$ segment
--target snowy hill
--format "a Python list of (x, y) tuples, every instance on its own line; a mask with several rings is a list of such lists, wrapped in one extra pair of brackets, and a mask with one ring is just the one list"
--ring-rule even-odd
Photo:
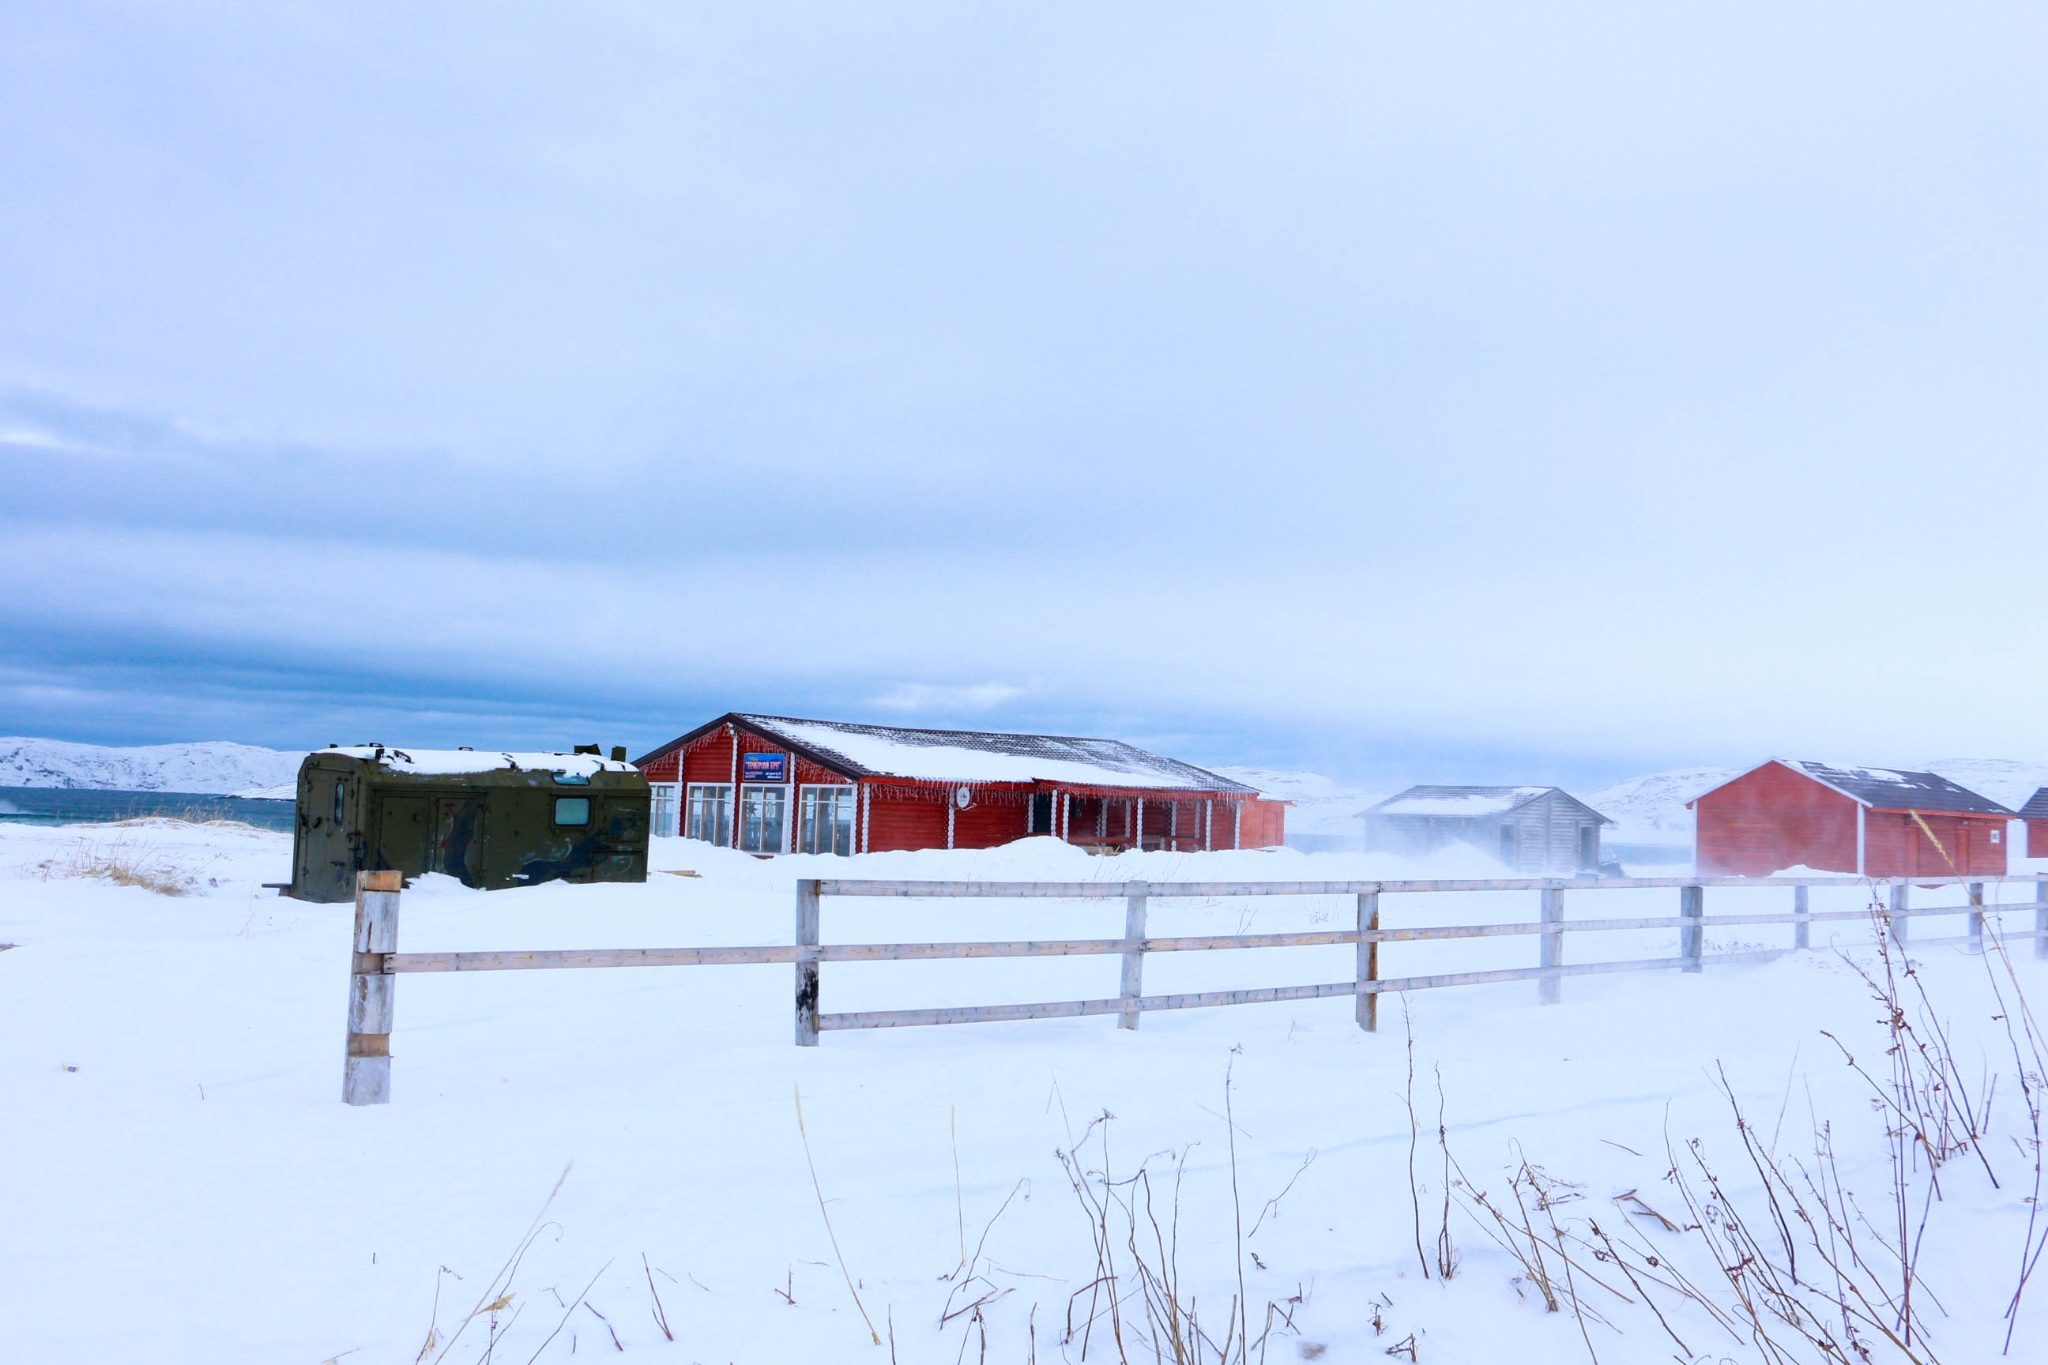
[(2048, 764), (2001, 759), (1941, 759), (1925, 764), (1926, 769), (2015, 810), (2025, 803), (2035, 790), (2048, 785)]
[(304, 754), (227, 742), (209, 742), (118, 748), (34, 738), (0, 737), (0, 787), (22, 787), (232, 794), (258, 788), (275, 788), (292, 784)]
[(1593, 808), (1616, 822), (1602, 834), (1606, 843), (1691, 845), (1693, 837), (1693, 816), (1684, 803), (1739, 774), (1740, 768), (1701, 767), (1673, 770), (1624, 780), (1587, 794), (1582, 798)]
[(1363, 837), (1358, 813), (1385, 795), (1343, 787), (1332, 779), (1312, 772), (1243, 767), (1216, 767), (1210, 771), (1257, 789), (1265, 796), (1294, 803), (1287, 813), (1286, 832), (1291, 845), (1303, 839), (1320, 841), (1314, 846), (1326, 850), (1355, 847)]

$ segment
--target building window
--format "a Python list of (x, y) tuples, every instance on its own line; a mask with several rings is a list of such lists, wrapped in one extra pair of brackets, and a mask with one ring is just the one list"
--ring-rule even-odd
[(1989, 842), (1993, 845), (2000, 845), (2002, 842), (2002, 831), (1996, 828), (1992, 828), (1989, 832)]
[(591, 818), (591, 797), (557, 797), (554, 803), (554, 824), (562, 826), (588, 826)]
[(851, 786), (807, 786), (802, 789), (800, 802), (799, 851), (814, 854), (850, 855), (853, 850), (855, 788)]
[(780, 853), (786, 850), (788, 788), (781, 786), (742, 786), (740, 816), (740, 850), (752, 853)]
[(728, 784), (690, 784), (687, 789), (686, 837), (705, 841), (721, 847), (730, 846), (732, 826), (732, 787)]
[(651, 802), (650, 809), (651, 833), (658, 836), (673, 837), (678, 833), (679, 810), (678, 806), (679, 788), (676, 784), (658, 783), (650, 784)]
[(334, 821), (338, 825), (344, 822), (346, 790), (346, 780), (336, 780), (334, 788)]

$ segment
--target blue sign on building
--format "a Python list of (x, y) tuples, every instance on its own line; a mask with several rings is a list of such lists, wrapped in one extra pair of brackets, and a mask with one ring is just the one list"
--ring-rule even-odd
[(742, 758), (742, 781), (749, 783), (780, 784), (787, 782), (788, 755), (780, 753), (743, 753)]

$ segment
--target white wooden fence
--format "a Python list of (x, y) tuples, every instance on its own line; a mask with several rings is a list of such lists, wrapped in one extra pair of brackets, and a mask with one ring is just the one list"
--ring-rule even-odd
[[(1757, 962), (1809, 948), (1813, 924), (1881, 919), (1895, 941), (1905, 944), (1913, 918), (1966, 915), (1965, 934), (1915, 942), (1982, 944), (1985, 914), (2029, 904), (1986, 906), (1985, 885), (2032, 883), (2034, 928), (2005, 935), (2034, 940), (2036, 956), (2048, 958), (2048, 873), (2001, 877), (1873, 880), (1855, 877), (1522, 879), (1328, 882), (965, 882), (808, 879), (797, 882), (794, 944), (729, 947), (400, 953), (396, 949), (399, 892), (396, 873), (362, 873), (357, 896), (344, 1091), (350, 1105), (388, 1102), (393, 976), (412, 973), (580, 968), (791, 963), (795, 969), (795, 1042), (814, 1047), (824, 1031), (1116, 1014), (1121, 1028), (1135, 1029), (1144, 1012), (1352, 996), (1359, 1026), (1374, 1030), (1380, 994), (1465, 985), (1535, 980), (1542, 1003), (1557, 1003), (1563, 977), (1654, 970), (1700, 971), (1709, 963)], [(1037, 1003), (826, 1013), (820, 1009), (822, 968), (826, 963), (1084, 956), (1119, 955), (1121, 982), (1115, 997)], [(1126, 921), (1120, 938), (827, 945), (821, 939), (821, 908), (825, 897), (1123, 901)], [(1147, 953), (1356, 945), (1356, 972), (1346, 980), (1310, 985), (1145, 996), (1142, 974)], [(1344, 897), (1355, 903), (1356, 928), (1301, 932), (1160, 937), (1147, 936), (1148, 906), (1161, 900), (1274, 897)], [(1380, 944), (1536, 935), (1539, 961), (1536, 966), (1381, 978)], [(1537, 920), (1472, 925), (1382, 927), (1382, 895), (1534, 890), (1540, 895)], [(1566, 934), (1675, 929), (1678, 950), (1675, 956), (1568, 964), (1563, 950)], [(1677, 891), (1676, 916), (1567, 920), (1565, 895), (1656, 887)], [(1706, 892), (1713, 888), (1788, 889), (1792, 909), (1768, 914), (1705, 915)], [(1793, 931), (1789, 948), (1705, 953), (1709, 930), (1780, 925)], [(1813, 912), (1808, 891), (1813, 887), (1864, 887), (1876, 908)], [(1911, 907), (1913, 885), (1962, 888), (1963, 903)]]

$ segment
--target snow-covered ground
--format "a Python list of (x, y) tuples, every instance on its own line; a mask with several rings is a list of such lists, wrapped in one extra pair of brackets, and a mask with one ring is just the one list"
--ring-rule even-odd
[[(788, 966), (409, 976), (398, 979), (391, 1105), (353, 1110), (338, 1102), (351, 908), (283, 901), (258, 885), (286, 875), (286, 836), (159, 822), (118, 828), (0, 828), (0, 964), (0, 1145), (8, 1181), (0, 1233), (0, 1360), (27, 1362), (408, 1362), (434, 1359), (473, 1307), (509, 1293), (456, 1339), (448, 1361), (500, 1361), (580, 1357), (697, 1361), (936, 1361), (987, 1360), (1078, 1360), (1097, 1249), (1056, 1151), (1123, 1180), (1145, 1164), (1162, 1225), (1170, 1219), (1174, 1152), (1187, 1154), (1176, 1253), (1181, 1292), (1218, 1336), (1242, 1282), (1256, 1337), (1272, 1304), (1289, 1313), (1263, 1358), (1377, 1362), (1412, 1333), (1421, 1362), (1524, 1362), (1615, 1361), (1757, 1359), (1754, 1347), (1664, 1291), (1655, 1300), (1691, 1353), (1682, 1356), (1645, 1307), (1578, 1284), (1609, 1325), (1546, 1312), (1531, 1277), (1454, 1201), (1457, 1278), (1424, 1280), (1415, 1243), (1434, 1248), (1445, 1185), (1436, 1135), (1439, 1073), (1448, 1142), (1470, 1185), (1507, 1204), (1509, 1171), (1525, 1158), (1562, 1181), (1558, 1217), (1626, 1233), (1727, 1301), (1697, 1234), (1666, 1232), (1622, 1194), (1686, 1223), (1669, 1171), (1693, 1137), (1759, 1232), (1770, 1225), (1715, 1080), (1724, 1069), (1760, 1143), (1811, 1164), (1815, 1124), (1831, 1123), (1839, 1171), (1874, 1220), (1858, 1233), (1874, 1256), (1890, 1210), (1884, 1128), (1825, 1028), (1867, 1066), (1884, 1061), (1882, 1014), (1843, 960), (1824, 950), (1760, 966), (1566, 980), (1562, 1005), (1539, 1008), (1530, 982), (1412, 996), (1418, 1135), (1411, 1140), (1401, 1003), (1387, 999), (1378, 1035), (1356, 1028), (1349, 1000), (1150, 1014), (1134, 1034), (1099, 1018), (826, 1035), (816, 1050), (793, 1047)], [(992, 850), (760, 861), (686, 841), (658, 840), (648, 884), (479, 893), (430, 877), (403, 897), (402, 949), (788, 943), (795, 877), (1263, 879), (1414, 875), (1399, 859), (1286, 851), (1094, 858), (1044, 839)], [(1983, 956), (1928, 946), (1914, 954), (1971, 1083), (2000, 1074), (1985, 1151), (2000, 1189), (1970, 1154), (1947, 1162), (1920, 1256), (1934, 1355), (1949, 1363), (1997, 1360), (2035, 1179), (2019, 1085)], [(823, 1008), (837, 1010), (1114, 995), (1115, 958), (826, 966)], [(1116, 935), (1120, 904), (827, 900), (826, 941)], [(1347, 979), (1351, 949), (1153, 955), (1148, 992)], [(1153, 904), (1153, 934), (1344, 925), (1353, 907), (1327, 900)], [(1531, 963), (1531, 938), (1385, 946), (1383, 975)], [(1387, 924), (1531, 919), (1531, 896), (1386, 897)], [(1570, 916), (1671, 914), (1671, 892), (1627, 891), (1568, 897)], [(1570, 937), (1568, 960), (1669, 954), (1667, 934)], [(2011, 1358), (2040, 1359), (2048, 1343), (2048, 1283), (2027, 1298)], [(75, 875), (113, 859), (191, 888), (179, 898)], [(1709, 893), (1709, 913), (1782, 909), (1783, 892)], [(2013, 965), (2040, 1015), (2048, 967), (2022, 948)], [(1783, 941), (1780, 929), (1713, 932), (1709, 950)], [(822, 1218), (796, 1116), (796, 1092), (836, 1245)], [(1106, 1317), (1088, 1341), (1088, 1360), (1117, 1360)], [(507, 1285), (494, 1282), (560, 1180)], [(1478, 855), (1454, 854), (1431, 873), (1489, 871)], [(1129, 1359), (1144, 1317), (1135, 1297), (1122, 1310)], [(1815, 941), (1865, 942), (1852, 924), (1816, 927)], [(1119, 1286), (1135, 1288), (1128, 1245), (1117, 1243)], [(1817, 911), (1862, 899), (1816, 892)]]
[(209, 742), (118, 748), (37, 738), (0, 737), (0, 787), (64, 788), (272, 796), (281, 788), (283, 799), (289, 799), (303, 752), (286, 752), (229, 742)]

